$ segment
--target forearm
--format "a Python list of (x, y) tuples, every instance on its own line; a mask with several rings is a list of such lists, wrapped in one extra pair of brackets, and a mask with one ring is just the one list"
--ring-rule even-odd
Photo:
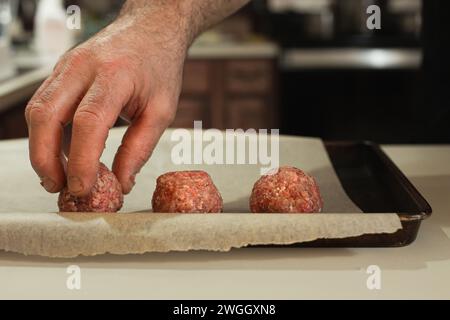
[(189, 13), (191, 21), (191, 31), (194, 38), (213, 25), (234, 13), (251, 0), (191, 0), (185, 2), (191, 2), (190, 6), (187, 7), (190, 8)]
[(121, 16), (132, 16), (137, 19), (158, 19), (161, 26), (172, 31), (177, 33), (178, 41), (183, 41), (187, 48), (197, 36), (208, 28), (224, 19), (238, 10), (251, 0), (128, 0), (122, 9)]

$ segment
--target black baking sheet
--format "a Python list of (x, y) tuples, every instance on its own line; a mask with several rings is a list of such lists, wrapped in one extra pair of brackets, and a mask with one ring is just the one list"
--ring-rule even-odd
[(325, 146), (334, 168), (344, 189), (350, 198), (365, 214), (376, 213), (397, 213), (401, 219), (402, 229), (392, 234), (368, 234), (356, 237), (337, 239), (321, 239), (309, 242), (291, 245), (295, 247), (397, 247), (409, 245), (416, 239), (422, 221), (431, 215), (432, 209), (425, 199), (385, 153), (381, 149), (378, 145), (370, 142), (325, 142)]

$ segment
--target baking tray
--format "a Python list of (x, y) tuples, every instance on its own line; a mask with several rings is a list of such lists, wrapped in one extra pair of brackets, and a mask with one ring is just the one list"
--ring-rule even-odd
[(356, 237), (337, 239), (321, 239), (309, 242), (290, 245), (294, 247), (399, 247), (411, 244), (416, 238), (422, 221), (430, 216), (432, 212), (430, 205), (412, 184), (378, 145), (371, 142), (325, 142), (325, 146), (335, 170), (344, 189), (352, 200), (365, 214), (376, 213), (397, 213), (401, 219), (402, 229), (392, 234), (369, 234)]

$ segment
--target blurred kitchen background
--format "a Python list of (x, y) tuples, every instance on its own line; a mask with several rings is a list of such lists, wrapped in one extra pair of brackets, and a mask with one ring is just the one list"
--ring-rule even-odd
[[(437, 136), (425, 128), (424, 120), (431, 108), (427, 103), (422, 66), (423, 54), (421, 37), (422, 23), (422, 0), (254, 0), (237, 14), (202, 35), (190, 50), (179, 109), (173, 127), (193, 127), (193, 120), (203, 120), (204, 127), (224, 128), (280, 128), (283, 134), (317, 136), (330, 140), (371, 140), (381, 143), (403, 143), (450, 142), (450, 136), (442, 135)], [(83, 41), (113, 20), (122, 4), (121, 0), (72, 1), (50, 0), (0, 0), (0, 139), (25, 137), (27, 133), (23, 112), (27, 101), (50, 71), (52, 62), (43, 54), (52, 43), (61, 44)], [(53, 31), (61, 25), (62, 7), (74, 4), (81, 6), (82, 29), (74, 33)], [(382, 30), (369, 30), (366, 26), (366, 7), (375, 3), (381, 8)]]

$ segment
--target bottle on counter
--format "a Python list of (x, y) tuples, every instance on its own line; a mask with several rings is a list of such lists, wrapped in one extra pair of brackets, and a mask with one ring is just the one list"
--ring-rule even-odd
[(11, 26), (14, 21), (16, 13), (17, 7), (17, 0), (0, 0), (0, 81), (8, 78), (14, 75), (15, 71), (15, 67), (12, 59), (11, 44), (11, 37), (10, 33)]
[(54, 64), (58, 58), (75, 44), (75, 36), (74, 31), (68, 28), (66, 24), (67, 19), (67, 15), (63, 5), (63, 0), (40, 0), (38, 4), (35, 20), (35, 35), (34, 44), (40, 60), (41, 64)]

